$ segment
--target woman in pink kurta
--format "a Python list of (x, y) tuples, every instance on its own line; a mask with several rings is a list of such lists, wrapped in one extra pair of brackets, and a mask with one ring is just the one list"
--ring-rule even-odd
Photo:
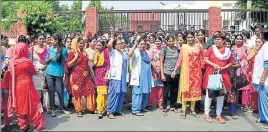
[(163, 87), (164, 86), (162, 80), (161, 81), (160, 66), (160, 55), (162, 44), (162, 38), (158, 37), (155, 42), (155, 47), (151, 50), (149, 55), (152, 63), (152, 74), (154, 82), (154, 87), (153, 87), (149, 97), (149, 109), (151, 108), (155, 101), (156, 99), (157, 107), (160, 107), (158, 108), (162, 109)]
[[(246, 58), (247, 58), (247, 52), (248, 54), (247, 46), (244, 46), (242, 42), (243, 38), (242, 34), (235, 37), (235, 44), (232, 48), (232, 51), (236, 53), (238, 58), (237, 58), (240, 62), (241, 68), (239, 68), (236, 70), (237, 74), (237, 76), (240, 76), (241, 73), (245, 74), (249, 79), (249, 75), (248, 77), (250, 71), (249, 70), (249, 64)], [(239, 90), (242, 90), (242, 103), (244, 107), (243, 108), (244, 111), (249, 111), (249, 107), (248, 107), (250, 100), (250, 85), (248, 85), (244, 87)]]

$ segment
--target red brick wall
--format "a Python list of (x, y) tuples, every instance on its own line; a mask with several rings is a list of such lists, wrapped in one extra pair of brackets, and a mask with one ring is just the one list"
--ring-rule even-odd
[(96, 8), (87, 8), (86, 11), (86, 32), (91, 32), (94, 36), (95, 32), (96, 34), (98, 30), (98, 12)]
[(129, 23), (130, 29), (131, 31), (136, 30), (138, 25), (142, 25), (143, 27), (143, 31), (149, 31), (151, 30), (151, 26), (154, 25), (158, 25), (162, 24), (160, 22), (160, 13), (131, 13), (130, 16), (130, 25)]
[(19, 19), (14, 21), (12, 21), (11, 27), (6, 31), (5, 31), (1, 29), (1, 34), (2, 34), (9, 37), (10, 38), (15, 38), (19, 35), (27, 35), (27, 30), (25, 26), (24, 26), (22, 22), (22, 18), (24, 17), (24, 12), (20, 10), (18, 10), (17, 13), (17, 15)]
[(212, 36), (215, 31), (222, 31), (222, 17), (220, 13), (221, 11), (221, 9), (216, 7), (210, 7), (209, 9), (208, 20), (209, 36)]

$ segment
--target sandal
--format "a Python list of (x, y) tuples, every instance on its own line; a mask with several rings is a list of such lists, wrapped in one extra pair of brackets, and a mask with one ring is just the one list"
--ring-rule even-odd
[(181, 115), (179, 116), (183, 119), (186, 119), (186, 112), (181, 111)]
[(175, 111), (173, 112), (178, 113), (179, 111), (178, 110), (174, 108), (170, 108), (170, 111)]
[(190, 113), (192, 116), (199, 118), (200, 116), (196, 114), (196, 112), (192, 110)]
[(217, 118), (216, 116), (216, 120), (220, 122), (221, 124), (225, 124), (225, 120), (220, 116), (218, 116)]
[(110, 119), (115, 119), (114, 115), (113, 114), (109, 114), (106, 116)]
[(267, 129), (268, 129), (268, 125), (266, 125), (262, 128)]
[(252, 122), (257, 123), (266, 123), (264, 122), (259, 120), (255, 120)]
[(97, 115), (99, 119), (102, 119), (103, 117), (102, 113), (98, 113)]
[(82, 112), (78, 112), (77, 115), (77, 117), (83, 117)]
[(206, 116), (205, 117), (205, 121), (209, 123), (212, 123), (214, 121), (211, 119), (212, 118), (208, 116), (208, 115)]
[(232, 115), (232, 119), (238, 119), (238, 116), (236, 115)]
[(60, 112), (64, 114), (69, 115), (71, 114), (71, 112), (66, 110), (61, 110)]
[(162, 111), (162, 115), (165, 116), (169, 115), (168, 114), (168, 112), (166, 111)]

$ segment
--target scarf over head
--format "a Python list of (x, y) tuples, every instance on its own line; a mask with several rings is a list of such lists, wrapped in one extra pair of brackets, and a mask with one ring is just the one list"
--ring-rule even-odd
[(15, 66), (17, 66), (19, 64), (24, 63), (30, 61), (32, 61), (28, 59), (29, 54), (28, 47), (25, 43), (19, 43), (14, 46), (14, 54), (9, 63), (9, 69), (11, 76), (11, 89), (9, 91), (8, 104), (9, 102), (8, 107), (9, 111), (8, 116), (12, 116), (14, 111), (10, 110), (17, 107), (16, 103), (15, 82)]

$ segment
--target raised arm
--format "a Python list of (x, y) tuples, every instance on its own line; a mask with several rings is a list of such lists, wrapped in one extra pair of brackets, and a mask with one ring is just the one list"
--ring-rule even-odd
[(137, 46), (137, 43), (135, 43), (132, 48), (131, 47), (128, 53), (128, 56), (131, 57), (132, 57), (133, 54)]
[(73, 67), (76, 63), (78, 58), (78, 53), (75, 53), (72, 51), (70, 52), (69, 53), (67, 61), (67, 64), (68, 68), (69, 68)]

